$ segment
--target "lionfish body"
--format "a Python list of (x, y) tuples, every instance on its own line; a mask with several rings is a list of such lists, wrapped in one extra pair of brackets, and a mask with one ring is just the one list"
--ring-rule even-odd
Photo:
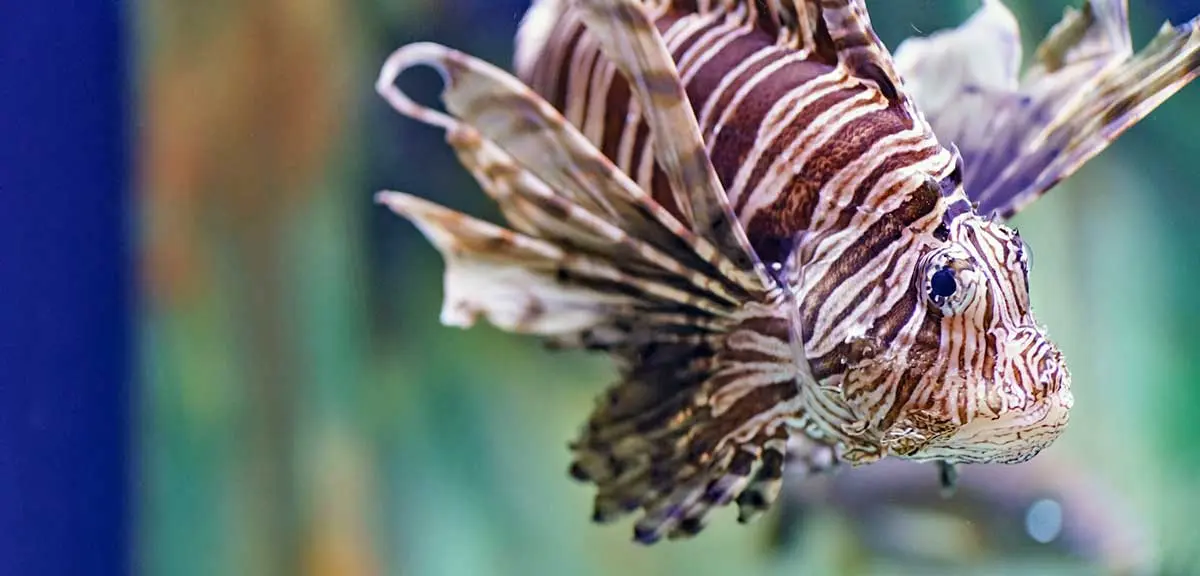
[[(1029, 253), (1018, 234), (1000, 222), (1062, 179), (1196, 74), (1200, 37), (1193, 25), (1165, 29), (1145, 51), (1131, 58), (1123, 0), (1094, 0), (1066, 17), (1039, 49), (1039, 64), (1018, 83), (1019, 43), (1013, 17), (992, 0), (962, 29), (905, 43), (894, 60), (872, 31), (862, 0), (538, 0), (521, 25), (516, 58), (517, 78), (453, 50), (423, 43), (399, 49), (384, 67), (379, 90), (400, 112), (444, 128), (462, 161), (499, 205), (512, 229), (500, 228), (403, 194), (384, 193), (381, 200), (416, 223), (447, 258), (445, 324), (470, 325), (478, 314), (511, 331), (538, 334), (557, 344), (607, 351), (619, 362), (622, 380), (603, 395), (575, 444), (572, 475), (596, 484), (595, 520), (607, 521), (641, 509), (634, 535), (643, 542), (698, 532), (708, 509), (737, 500), (745, 520), (769, 506), (779, 490), (785, 459), (815, 470), (835, 460), (863, 464), (888, 456), (956, 463), (1025, 461), (1053, 441), (1065, 426), (1072, 399), (1063, 358), (1031, 316), (1028, 293)], [(415, 104), (392, 85), (400, 71), (422, 63), (442, 71), (448, 115)]]

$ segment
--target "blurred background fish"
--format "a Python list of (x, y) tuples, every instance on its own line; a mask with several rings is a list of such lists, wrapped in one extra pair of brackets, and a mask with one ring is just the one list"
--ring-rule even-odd
[[(499, 216), (435, 130), (395, 115), (372, 89), (379, 66), (394, 47), (416, 40), (437, 41), (509, 68), (515, 29), (528, 4), (519, 0), (266, 0), (249, 3), (164, 1), (139, 3), (140, 203), (142, 302), (138, 563), (151, 574), (779, 574), (1196, 573), (1199, 449), (1193, 439), (1200, 431), (1200, 300), (1195, 299), (1197, 228), (1200, 90), (1186, 87), (1058, 189), (1018, 216), (1014, 223), (1034, 250), (1033, 305), (1070, 362), (1076, 401), (1071, 424), (1057, 444), (1027, 465), (963, 468), (959, 495), (943, 501), (934, 468), (901, 463), (841, 470), (835, 480), (789, 482), (783, 507), (749, 528), (717, 520), (700, 541), (641, 549), (629, 545), (627, 531), (590, 525), (591, 491), (566, 480), (567, 440), (614, 372), (604, 358), (544, 350), (537, 342), (483, 327), (461, 332), (439, 326), (442, 263), (414, 229), (372, 203), (373, 192), (386, 188), (417, 191), (444, 205), (493, 220)], [(959, 24), (978, 7), (978, 0), (868, 1), (876, 31), (893, 50), (903, 38)], [(1180, 22), (1200, 12), (1196, 2), (1155, 0), (1133, 9), (1134, 46), (1144, 46), (1165, 18)], [(1032, 44), (1058, 19), (1066, 3), (1008, 0)], [(425, 70), (400, 79), (407, 92), (432, 103), (441, 84)]]

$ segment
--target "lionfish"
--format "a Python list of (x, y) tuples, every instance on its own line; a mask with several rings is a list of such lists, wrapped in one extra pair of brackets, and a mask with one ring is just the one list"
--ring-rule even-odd
[[(376, 89), (399, 113), (443, 129), (458, 158), (500, 208), (507, 229), (409, 195), (382, 191), (376, 199), (415, 224), (445, 258), (443, 324), (467, 328), (481, 316), (505, 331), (537, 335), (553, 345), (607, 352), (619, 365), (620, 381), (602, 394), (572, 448), (571, 476), (596, 485), (593, 520), (605, 523), (640, 510), (633, 538), (645, 544), (700, 532), (708, 510), (736, 501), (743, 522), (766, 510), (779, 493), (785, 463), (815, 474), (841, 461), (860, 466), (889, 456), (940, 463), (948, 483), (958, 463), (1020, 463), (1033, 457), (1062, 434), (1073, 400), (1062, 355), (1030, 312), (1030, 249), (1004, 221), (1058, 183), (1196, 75), (1200, 62), (1200, 25), (1165, 26), (1144, 50), (1132, 52), (1126, 0), (1091, 0), (1067, 13), (1037, 48), (1036, 61), (1022, 74), (1018, 22), (999, 0), (988, 0), (963, 26), (903, 42), (893, 57), (874, 32), (863, 0), (535, 0), (516, 35), (515, 76), (469, 55), (432, 43), (407, 44), (386, 59)], [(421, 64), (442, 74), (444, 112), (418, 104), (394, 85), (399, 74)]]

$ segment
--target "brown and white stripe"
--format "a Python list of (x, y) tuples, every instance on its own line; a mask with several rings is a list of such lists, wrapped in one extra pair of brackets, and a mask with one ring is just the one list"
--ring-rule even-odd
[[(395, 192), (379, 199), (418, 225), (447, 260), (444, 323), (466, 326), (479, 315), (510, 331), (540, 335), (553, 343), (606, 351), (618, 361), (622, 380), (602, 395), (573, 448), (572, 475), (597, 485), (594, 520), (608, 521), (641, 509), (634, 536), (643, 543), (699, 532), (708, 509), (736, 500), (746, 521), (768, 506), (778, 493), (789, 438), (860, 464), (890, 455), (948, 462), (1018, 462), (1034, 456), (1062, 431), (1072, 402), (1066, 365), (1028, 309), (1028, 249), (1012, 229), (976, 213), (964, 187), (964, 161), (957, 148), (937, 139), (872, 29), (862, 0), (537, 0), (521, 25), (515, 61), (518, 79), (462, 53), (428, 43), (402, 47), (386, 63), (377, 88), (403, 115), (447, 129), (447, 141), (502, 211), (512, 231)], [(393, 86), (396, 75), (419, 64), (442, 71), (446, 114), (414, 103)], [(1154, 78), (1162, 91), (1176, 88), (1195, 69), (1190, 35), (1157, 45), (1166, 71)], [(1111, 77), (1111, 92), (1142, 114), (1157, 92), (1128, 89), (1130, 74)], [(1063, 122), (1087, 139), (1105, 127)], [(1059, 166), (1041, 151), (1038, 166)], [(1014, 202), (1033, 193), (1014, 188)]]
[[(786, 7), (745, 2), (713, 3), (706, 7), (690, 2), (655, 2), (644, 5), (675, 65), (675, 70), (641, 70), (646, 76), (678, 74), (703, 139), (704, 149), (755, 252), (769, 266), (781, 266), (796, 252), (809, 256), (803, 282), (790, 288), (802, 297), (804, 346), (810, 359), (838, 355), (845, 342), (861, 334), (905, 299), (922, 240), (918, 230), (929, 232), (941, 223), (941, 206), (958, 198), (940, 198), (941, 188), (929, 189), (928, 178), (948, 179), (956, 166), (953, 153), (940, 145), (928, 125), (895, 87), (880, 88), (893, 81), (886, 55), (868, 30), (862, 30), (859, 9), (852, 3), (811, 3), (805, 9), (822, 14), (831, 33), (821, 41), (802, 41), (779, 32), (788, 28), (780, 18)], [(557, 108), (624, 171), (674, 214), (671, 183), (653, 157), (653, 134), (627, 82), (606, 59), (580, 13), (560, 2), (541, 2), (530, 13), (551, 9), (563, 16), (546, 33), (526, 33), (545, 43), (539, 48), (523, 43), (520, 52), (541, 55), (518, 68), (524, 80)], [(819, 382), (839, 377), (849, 364), (839, 361), (818, 364), (815, 377)], [(818, 396), (812, 403), (825, 414), (851, 417), (832, 400)], [(910, 316), (923, 311), (925, 302), (908, 298)], [(943, 189), (962, 195), (952, 184)]]

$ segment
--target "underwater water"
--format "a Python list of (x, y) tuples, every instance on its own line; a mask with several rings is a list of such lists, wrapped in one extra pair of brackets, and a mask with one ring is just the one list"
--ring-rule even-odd
[[(390, 51), (407, 42), (430, 39), (509, 67), (514, 33), (527, 3), (514, 0), (265, 0), (244, 3), (161, 0), (138, 7), (139, 189), (143, 293), (141, 316), (137, 560), (147, 574), (469, 575), (1199, 573), (1200, 436), (1200, 229), (1194, 223), (1200, 211), (1200, 87), (1188, 86), (1124, 135), (1112, 147), (1013, 220), (1034, 253), (1032, 305), (1070, 362), (1075, 400), (1070, 426), (1057, 444), (1026, 465), (964, 468), (959, 495), (941, 499), (934, 467), (889, 462), (790, 487), (783, 504), (751, 526), (738, 525), (733, 510), (721, 510), (698, 539), (646, 548), (630, 543), (630, 521), (600, 527), (590, 522), (592, 489), (569, 480), (567, 444), (614, 373), (606, 358), (545, 350), (539, 343), (482, 325), (465, 332), (439, 325), (442, 261), (413, 227), (371, 201), (377, 189), (403, 190), (494, 221), (498, 214), (445, 144), (442, 133), (396, 115), (372, 89), (379, 66)], [(977, 0), (871, 0), (872, 22), (892, 49), (905, 37), (957, 24), (975, 10)], [(1200, 13), (1200, 3), (1133, 2), (1134, 45), (1143, 46), (1168, 16), (1179, 20)], [(1064, 1), (1007, 0), (1023, 25), (1027, 51), (1061, 15)], [(401, 80), (419, 98), (432, 103), (441, 84), (434, 73), (423, 71)]]

